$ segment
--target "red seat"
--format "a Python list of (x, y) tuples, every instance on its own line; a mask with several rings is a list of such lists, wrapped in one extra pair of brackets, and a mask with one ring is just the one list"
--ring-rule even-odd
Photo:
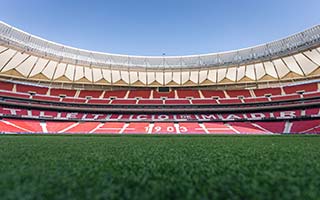
[(175, 94), (173, 90), (169, 92), (159, 92), (154, 90), (153, 94), (153, 98), (160, 98), (164, 97), (169, 98), (175, 98)]
[(268, 102), (268, 98), (262, 97), (258, 97), (256, 98), (245, 98), (244, 101), (246, 103), (255, 103), (264, 102)]
[(163, 104), (163, 100), (155, 99), (150, 99), (148, 100), (144, 99), (140, 99), (138, 103), (139, 104), (146, 104), (150, 105)]
[(60, 100), (60, 98), (59, 97), (51, 96), (42, 96), (36, 95), (32, 97), (33, 99), (38, 100), (46, 101), (59, 102)]
[(125, 105), (136, 104), (136, 101), (138, 100), (132, 99), (114, 99), (116, 100), (112, 100), (111, 104), (116, 104)]
[(241, 96), (246, 97), (251, 97), (251, 95), (249, 91), (250, 90), (228, 90), (226, 91), (229, 96), (232, 97), (237, 97)]
[(257, 125), (262, 128), (259, 129), (262, 129), (263, 131), (263, 129), (268, 131), (272, 133), (278, 133), (276, 134), (282, 133), (284, 132), (285, 124), (284, 120), (279, 122), (255, 122), (253, 123)]
[(178, 97), (181, 98), (193, 97), (194, 98), (200, 98), (200, 95), (198, 90), (188, 90), (181, 89), (177, 90)]
[(264, 96), (268, 94), (273, 96), (277, 95), (281, 95), (281, 88), (265, 88), (263, 89), (255, 89), (253, 90), (255, 94), (257, 97)]
[(29, 99), (30, 95), (28, 94), (21, 93), (17, 93), (5, 91), (1, 91), (0, 94), (0, 96), (7, 97), (13, 97), (18, 98)]
[(71, 129), (73, 125), (76, 125), (76, 122), (62, 121), (47, 121), (46, 124), (46, 126), (48, 133), (57, 133), (64, 132), (64, 130), (67, 131), (70, 127)]
[(16, 126), (17, 128), (22, 129), (30, 130), (30, 131), (35, 133), (39, 133), (43, 132), (41, 125), (40, 127), (40, 122), (36, 120), (28, 120), (12, 119), (6, 119), (4, 120)]
[(60, 89), (55, 88), (51, 88), (50, 91), (50, 95), (53, 96), (61, 96), (74, 97), (76, 93), (76, 90)]
[(7, 122), (4, 120), (0, 120), (0, 132), (3, 133), (21, 133), (32, 132), (32, 130), (29, 130), (23, 127), (20, 127), (16, 125), (9, 122)]
[(102, 91), (86, 90), (81, 90), (79, 96), (80, 97), (84, 98), (87, 97), (99, 98), (102, 94)]
[(190, 104), (190, 101), (185, 99), (166, 99), (165, 102), (165, 104), (171, 104), (175, 105), (186, 104)]
[(237, 132), (233, 129), (228, 126), (222, 122), (207, 122), (203, 123), (203, 124), (210, 135), (211, 134), (237, 134)]
[(124, 129), (123, 133), (126, 134), (147, 134), (149, 130), (149, 123), (143, 122), (130, 122), (126, 128)]
[(92, 131), (92, 133), (109, 134), (117, 134), (121, 132), (125, 124), (124, 122), (106, 122), (102, 124), (101, 125), (103, 126), (96, 127), (96, 129)]
[(96, 129), (94, 128), (97, 128), (100, 123), (101, 122), (81, 122), (77, 123), (72, 127), (69, 129), (64, 131), (64, 133), (80, 134), (84, 134), (91, 133)]
[(12, 91), (13, 90), (13, 86), (14, 84), (13, 83), (5, 82), (0, 82), (0, 90)]
[(243, 102), (239, 99), (221, 99), (219, 100), (220, 104), (240, 104)]
[(92, 104), (107, 104), (111, 101), (110, 100), (102, 99), (90, 99), (90, 101), (89, 99), (87, 103)]
[(103, 98), (108, 98), (113, 97), (120, 98), (124, 98), (127, 92), (127, 90), (120, 90), (118, 91), (106, 91)]
[(283, 95), (285, 96), (281, 96), (271, 97), (272, 102), (273, 101), (280, 101), (291, 100), (300, 99), (300, 95)]
[(198, 122), (179, 122), (179, 132), (182, 134), (204, 134), (206, 133), (204, 129), (200, 126)]
[(314, 92), (312, 93), (307, 93), (303, 94), (303, 97), (306, 98), (314, 98), (319, 97), (320, 99), (320, 92)]
[(320, 120), (309, 120), (307, 121), (294, 121), (292, 122), (291, 131), (289, 132), (294, 133), (304, 133), (308, 134), (313, 133), (320, 133), (319, 130), (320, 124)]
[(138, 98), (136, 97), (145, 98), (150, 98), (151, 92), (151, 90), (130, 90), (128, 97), (129, 98)]
[(35, 92), (36, 94), (40, 94), (45, 95), (47, 93), (48, 89), (47, 87), (33, 86), (30, 85), (16, 84), (16, 91), (19, 92), (24, 93)]
[(216, 97), (225, 98), (225, 95), (223, 91), (221, 90), (201, 90), (202, 93), (205, 98), (209, 98)]
[(86, 99), (75, 98), (71, 98), (65, 97), (67, 98), (63, 98), (62, 101), (62, 102), (75, 103), (85, 103), (86, 101)]
[(313, 92), (314, 92), (318, 90), (318, 86), (317, 83), (310, 83), (308, 84), (304, 84), (291, 86), (287, 86), (283, 87), (283, 91), (284, 90), (286, 94), (294, 94), (298, 91)]
[(177, 133), (176, 127), (175, 127), (173, 122), (155, 122), (152, 128), (152, 133), (157, 134), (173, 134)]
[(268, 132), (268, 131), (261, 129), (255, 126), (250, 122), (228, 122), (228, 123), (233, 129), (242, 134), (267, 134)]
[(193, 104), (210, 104), (208, 105), (213, 104), (217, 104), (217, 101), (213, 99), (193, 99), (191, 100)]

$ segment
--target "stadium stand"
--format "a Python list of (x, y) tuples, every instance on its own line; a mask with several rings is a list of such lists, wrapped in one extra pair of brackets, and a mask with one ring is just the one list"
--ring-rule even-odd
[(265, 95), (276, 96), (281, 95), (281, 89), (280, 87), (278, 88), (270, 88), (258, 89), (254, 89), (253, 91), (256, 97), (267, 96)]
[(128, 98), (150, 98), (151, 92), (151, 90), (131, 90), (129, 93)]
[(38, 38), (0, 22), (0, 59), (0, 133), (89, 134), (292, 134), (320, 134), (320, 93), (319, 89), (320, 65), (320, 55), (319, 50), (320, 42), (320, 25), (282, 40), (252, 48), (224, 53), (175, 57), (175, 56), (152, 57), (105, 54), (67, 47)]
[(198, 90), (191, 90), (179, 89), (178, 91), (177, 89), (178, 98), (185, 98), (189, 97), (194, 98), (200, 98), (200, 95)]
[(0, 122), (1, 133), (40, 133), (55, 134), (59, 133), (78, 134), (290, 134), (320, 134), (320, 120), (279, 121), (267, 121), (251, 122), (247, 121), (237, 122), (181, 122), (177, 123), (171, 122), (97, 122), (84, 121), (80, 122), (63, 121), (37, 120), (15, 119), (2, 119)]
[(118, 98), (125, 98), (126, 95), (128, 91), (126, 90), (120, 90), (118, 91), (106, 91), (103, 97), (104, 98), (109, 98), (113, 97)]
[(175, 94), (174, 90), (173, 90), (169, 92), (159, 92), (155, 90), (153, 92), (153, 98), (164, 98), (162, 97), (169, 98), (175, 98)]
[(81, 90), (79, 96), (80, 98), (84, 98), (89, 97), (98, 98), (102, 95), (102, 91), (94, 91), (90, 90), (92, 91), (88, 90)]
[(74, 97), (76, 93), (76, 90), (60, 89), (55, 88), (51, 88), (50, 91), (50, 95), (53, 96), (61, 96)]
[(249, 90), (228, 90), (226, 91), (229, 97), (251, 97), (251, 95)]

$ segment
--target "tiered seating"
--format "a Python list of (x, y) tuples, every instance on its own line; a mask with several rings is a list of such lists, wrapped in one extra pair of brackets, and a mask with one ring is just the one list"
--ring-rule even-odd
[(241, 97), (239, 96), (246, 97), (251, 97), (251, 95), (249, 91), (250, 90), (228, 90), (226, 91), (230, 98), (231, 97)]
[(240, 133), (238, 132), (230, 127), (231, 126), (228, 126), (222, 122), (205, 122), (202, 124), (206, 127), (205, 128), (209, 134), (235, 134)]
[(102, 95), (102, 91), (86, 90), (81, 90), (79, 96), (81, 98), (91, 97), (94, 98), (98, 98)]
[(298, 92), (299, 91), (310, 92), (314, 92), (318, 90), (318, 86), (317, 83), (308, 83), (310, 84), (306, 84), (291, 86), (287, 86), (283, 87), (283, 91), (284, 90), (286, 94), (294, 94)]
[(169, 122), (157, 122), (153, 123), (145, 122), (132, 122), (128, 123), (122, 122), (107, 122), (103, 123), (99, 122), (74, 122), (52, 121), (41, 122), (37, 120), (2, 119), (4, 120), (0, 120), (0, 133), (61, 133), (80, 134), (78, 133), (87, 134), (279, 134), (283, 133), (304, 134), (320, 134), (320, 120), (297, 121), (289, 122), (284, 121), (272, 122), (230, 122), (226, 123), (218, 122), (204, 122), (203, 124), (196, 122), (181, 122), (177, 123)]
[(181, 134), (206, 134), (206, 132), (204, 128), (199, 125), (201, 124), (197, 123), (183, 122), (180, 122), (179, 125), (179, 130)]
[(178, 99), (167, 99), (166, 101), (165, 99), (165, 104), (171, 104), (175, 105), (186, 104), (190, 104), (190, 101), (186, 99), (180, 99), (182, 100)]
[(104, 98), (116, 97), (117, 98), (125, 98), (125, 96), (127, 92), (127, 90), (119, 90), (117, 91), (105, 91), (105, 93), (103, 97)]
[[(171, 91), (166, 93), (144, 89), (112, 91), (92, 90), (85, 90), (49, 89), (44, 87), (16, 84), (17, 92), (13, 92), (15, 88), (13, 84), (9, 83), (0, 87), (0, 96), (3, 103), (0, 107), (0, 114), (4, 119), (0, 120), (0, 132), (25, 133), (84, 133), (88, 134), (95, 133), (102, 134), (106, 133), (115, 134), (257, 134), (306, 133), (320, 133), (320, 110), (315, 102), (319, 101), (320, 93), (317, 88), (317, 83), (294, 86), (279, 88), (273, 88), (249, 90), (229, 90), (225, 91), (181, 89)], [(190, 114), (181, 112), (171, 113), (180, 107), (175, 105), (189, 105), (182, 108), (186, 109), (192, 108), (200, 111)], [(163, 108), (171, 110), (169, 114), (155, 112), (151, 106), (138, 106), (133, 104), (146, 105), (157, 105), (153, 107), (158, 110)], [(231, 105), (245, 103), (265, 103), (257, 105)], [(302, 97), (316, 99), (310, 100), (299, 101)], [(63, 120), (61, 121), (46, 121), (40, 123), (39, 119), (44, 120)], [(296, 93), (302, 90), (308, 93), (300, 95)], [(283, 105), (285, 106), (282, 111), (275, 109)], [(97, 113), (84, 112), (87, 108)], [(123, 114), (114, 114), (119, 111), (127, 112)], [(247, 111), (240, 113), (238, 107)], [(125, 111), (130, 108), (137, 112)], [(5, 119), (14, 116), (18, 119)], [(276, 120), (275, 122), (261, 121), (268, 120)], [(272, 97), (264, 97), (269, 93)], [(27, 94), (34, 91), (35, 95)], [(86, 104), (101, 104), (102, 106)], [(69, 122), (76, 119), (78, 122)], [(265, 108), (260, 111), (260, 106)], [(232, 109), (237, 108), (237, 113)], [(11, 108), (18, 104), (17, 108)], [(171, 106), (159, 106), (163, 104)], [(290, 120), (305, 120), (303, 121), (294, 121)], [(115, 106), (116, 104), (126, 106)], [(62, 104), (56, 102), (66, 102)], [(78, 112), (77, 107), (81, 107)], [(282, 91), (286, 94), (281, 95)], [(312, 120), (304, 121), (311, 118)], [(93, 98), (85, 98), (89, 96)]]
[(16, 90), (17, 92), (26, 93), (33, 92), (33, 93), (45, 95), (48, 91), (48, 88), (46, 87), (33, 86), (29, 85), (17, 84), (16, 86)]
[(300, 95), (296, 95), (298, 94), (294, 95), (289, 95), (281, 96), (271, 97), (271, 100), (274, 101), (281, 101), (292, 100), (299, 99), (300, 97)]
[(154, 125), (151, 130), (151, 133), (160, 134), (172, 134), (177, 133), (177, 132), (176, 128), (173, 122), (157, 122), (155, 123), (154, 124)]
[(82, 99), (78, 98), (71, 98), (65, 97), (67, 98), (63, 98), (62, 101), (62, 102), (71, 103), (85, 103), (86, 101), (86, 99), (80, 98)]
[(201, 90), (202, 93), (205, 98), (214, 98), (212, 97), (226, 98), (226, 97), (223, 91), (221, 90)]
[(130, 122), (126, 128), (124, 129), (123, 134), (148, 134), (150, 129), (149, 127), (149, 123), (143, 122)]
[(181, 98), (185, 98), (189, 97), (196, 98), (200, 98), (200, 95), (198, 90), (190, 90), (180, 89), (178, 90), (177, 91), (178, 97)]
[(13, 83), (5, 82), (0, 82), (0, 90), (3, 90), (12, 91), (13, 89), (14, 84)]
[(30, 131), (35, 133), (39, 133), (43, 132), (43, 130), (41, 126), (40, 127), (40, 123), (39, 121), (29, 120), (12, 119), (5, 119), (5, 121), (15, 125), (18, 127), (22, 127), (19, 129), (23, 129), (22, 128), (27, 130), (31, 130)]
[(279, 122), (255, 122), (254, 124), (260, 127), (260, 129), (268, 131), (272, 133), (282, 133), (284, 132), (285, 124), (287, 122), (281, 121)]
[(311, 98), (320, 97), (320, 92), (312, 92), (314, 93), (309, 93), (303, 94), (303, 97), (306, 98)]
[(307, 116), (315, 116), (319, 115), (320, 117), (320, 112), (319, 108), (314, 108), (312, 109), (306, 109), (305, 112)]
[(101, 123), (99, 122), (78, 122), (80, 123), (75, 123), (74, 126), (69, 127), (69, 129), (65, 130), (64, 133), (90, 133)]
[(228, 124), (235, 130), (239, 133), (252, 134), (264, 134), (268, 133), (268, 131), (259, 129), (259, 128), (255, 126), (250, 122), (229, 122)]
[(15, 133), (28, 132), (32, 132), (32, 130), (29, 130), (23, 127), (20, 127), (16, 125), (9, 122), (7, 122), (4, 120), (0, 120), (0, 133)]
[(58, 121), (47, 121), (46, 124), (46, 128), (48, 133), (58, 133), (66, 131), (70, 128), (71, 128), (75, 125), (77, 125), (77, 123), (76, 122)]
[(26, 99), (30, 98), (30, 95), (29, 94), (21, 93), (16, 93), (5, 91), (0, 91), (0, 95), (6, 97), (22, 98)]
[(92, 104), (109, 104), (110, 100), (102, 99), (90, 99), (90, 101), (89, 99), (87, 103)]
[(169, 98), (175, 98), (175, 92), (173, 90), (169, 92), (159, 92), (155, 90), (153, 92), (153, 98), (160, 98), (164, 97)]
[(128, 104), (128, 105), (132, 104), (136, 104), (137, 100), (133, 99), (114, 99), (116, 100), (112, 100), (111, 104), (117, 104), (124, 105)]
[(245, 103), (257, 103), (264, 102), (268, 102), (268, 98), (264, 97), (258, 97), (256, 98), (247, 98), (243, 99)]
[(219, 99), (220, 104), (240, 104), (243, 102), (239, 99), (234, 98), (232, 99)]
[[(183, 89), (173, 90), (169, 92), (161, 92), (149, 90), (133, 90), (105, 91), (105, 92), (98, 90), (82, 90), (77, 92), (77, 90), (60, 89), (52, 88), (48, 92), (48, 88), (44, 87), (19, 84), (15, 84), (18, 92), (12, 92), (13, 88), (13, 84), (11, 83), (4, 82), (0, 96), (7, 97), (39, 100), (43, 101), (54, 102), (77, 103), (100, 104), (121, 104), (125, 105), (140, 104), (154, 105), (169, 104), (218, 104), (231, 104), (254, 103), (260, 103), (272, 101), (281, 101), (298, 100), (302, 97), (311, 98), (320, 97), (320, 92), (317, 92), (317, 83), (306, 84), (302, 85), (284, 87), (285, 92), (290, 94), (281, 95), (281, 88), (254, 89), (253, 91), (255, 95), (251, 96), (250, 90), (229, 90), (225, 91), (219, 90), (201, 90)], [(302, 89), (308, 93), (301, 95), (296, 94), (296, 92)], [(27, 93), (32, 91), (36, 93), (36, 95), (31, 95)], [(263, 97), (267, 94), (271, 94), (271, 98)], [(117, 98), (110, 101), (108, 99), (112, 97)], [(136, 102), (136, 97), (142, 97)], [(66, 96), (66, 98), (61, 98), (57, 96)], [(160, 98), (165, 97), (165, 102)], [(213, 97), (220, 98), (217, 100), (213, 99)], [(86, 99), (86, 97), (92, 97), (92, 99)], [(98, 99), (104, 94), (102, 99)], [(239, 99), (240, 95), (244, 99)], [(191, 97), (193, 99), (187, 99), (187, 97)], [(227, 92), (228, 97), (224, 96)], [(47, 92), (50, 96), (46, 96)], [(13, 101), (8, 99), (5, 101)]]
[(108, 122), (104, 123), (99, 125), (101, 126), (96, 126), (95, 129), (92, 130), (92, 133), (105, 133), (112, 134), (121, 133), (121, 132), (124, 127), (125, 123), (123, 122)]
[(60, 101), (60, 97), (50, 96), (42, 96), (36, 95), (32, 97), (32, 99), (39, 100), (47, 101), (58, 102)]
[(151, 90), (130, 90), (128, 97), (129, 98), (139, 98), (137, 97), (142, 98), (150, 98), (151, 92)]
[(76, 93), (76, 90), (60, 89), (55, 88), (51, 88), (50, 91), (50, 95), (53, 96), (61, 96), (74, 97)]
[(265, 88), (263, 89), (256, 89), (252, 90), (254, 91), (256, 97), (259, 97), (269, 95), (273, 96), (280, 95), (281, 95), (281, 88)]
[(192, 102), (192, 104), (217, 104), (217, 100), (213, 99), (195, 99), (191, 100)]
[(138, 104), (146, 104), (150, 105), (163, 104), (163, 100), (157, 99), (140, 99), (138, 102)]
[(294, 133), (320, 133), (320, 120), (312, 120), (308, 121), (296, 121), (292, 122), (291, 131), (289, 132)]

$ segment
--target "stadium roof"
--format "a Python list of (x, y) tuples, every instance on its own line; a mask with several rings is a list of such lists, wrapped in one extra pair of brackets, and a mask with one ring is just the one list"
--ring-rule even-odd
[(289, 79), (298, 79), (318, 76), (320, 72), (320, 25), (282, 39), (253, 47), (226, 52), (183, 56), (139, 56), (104, 53), (79, 49), (52, 42), (24, 32), (0, 21), (0, 76), (4, 77), (21, 78), (33, 80), (76, 83), (130, 86), (187, 86), (229, 84), (278, 81)]

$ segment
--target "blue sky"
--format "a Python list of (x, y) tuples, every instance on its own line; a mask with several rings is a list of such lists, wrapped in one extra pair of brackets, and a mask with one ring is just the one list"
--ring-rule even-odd
[(113, 53), (140, 55), (161, 55), (165, 53), (169, 55), (177, 55), (196, 54), (223, 51), (247, 47), (278, 39), (303, 30), (320, 23), (320, 0), (314, 0), (189, 0), (76, 0), (1, 0), (0, 20), (28, 32), (53, 41), (80, 48)]

